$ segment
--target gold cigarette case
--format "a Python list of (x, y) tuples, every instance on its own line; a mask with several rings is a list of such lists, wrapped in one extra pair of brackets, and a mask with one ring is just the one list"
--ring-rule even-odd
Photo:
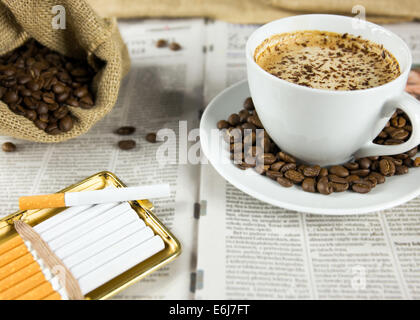
[[(138, 264), (94, 290), (85, 295), (85, 299), (107, 299), (115, 295), (126, 288), (175, 259), (181, 252), (181, 246), (179, 242), (175, 237), (159, 220), (153, 213), (153, 204), (148, 200), (128, 201), (140, 218), (158, 235), (162, 238), (165, 244), (165, 248), (146, 260)], [(66, 209), (64, 208), (53, 208), (49, 209), (18, 211), (0, 220), (0, 245), (17, 234), (14, 228), (13, 224), (15, 220), (22, 220), (28, 224), (34, 226)], [(112, 173), (107, 171), (103, 171), (89, 177), (58, 192), (86, 191), (102, 189), (106, 187), (113, 187), (118, 188), (125, 187), (124, 183)]]

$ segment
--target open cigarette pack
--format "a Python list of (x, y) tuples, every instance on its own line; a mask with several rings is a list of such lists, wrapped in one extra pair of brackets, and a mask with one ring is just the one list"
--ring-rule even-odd
[[(19, 211), (0, 220), (0, 300), (13, 299), (53, 299), (57, 300), (72, 299), (107, 299), (171, 261), (181, 253), (180, 243), (152, 212), (153, 206), (149, 199), (136, 201), (112, 202), (94, 205), (83, 205), (66, 208), (57, 208)], [(92, 191), (107, 188), (120, 188), (126, 186), (111, 172), (100, 172), (80, 182), (66, 188), (60, 192)]]

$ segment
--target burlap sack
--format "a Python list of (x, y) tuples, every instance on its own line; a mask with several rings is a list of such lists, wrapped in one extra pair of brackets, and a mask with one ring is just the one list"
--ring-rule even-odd
[[(0, 101), (0, 134), (38, 142), (60, 142), (80, 135), (86, 132), (99, 120), (111, 110), (116, 101), (122, 77), (127, 73), (130, 63), (127, 49), (119, 33), (115, 19), (101, 19), (84, 0), (62, 0), (58, 2), (54, 0), (28, 0), (24, 1), (8, 0), (0, 0), (0, 55), (19, 47), (29, 38), (34, 38), (42, 44), (64, 55), (87, 60), (90, 65), (94, 66), (98, 65), (98, 58), (106, 64), (96, 74), (92, 84), (92, 88), (95, 98), (95, 106), (89, 110), (71, 107), (71, 112), (79, 118), (71, 131), (57, 135), (50, 135), (39, 129), (29, 120), (10, 111), (4, 103)], [(52, 27), (52, 20), (54, 16), (52, 9), (57, 4), (64, 6), (66, 13), (66, 29), (56, 29)]]
[(308, 13), (333, 13), (353, 16), (352, 9), (355, 5), (364, 6), (367, 19), (376, 23), (389, 23), (407, 21), (420, 18), (420, 0), (414, 0), (105, 0), (87, 0), (100, 15), (126, 18), (145, 17), (207, 17), (235, 23), (265, 23), (277, 19), (292, 15)]

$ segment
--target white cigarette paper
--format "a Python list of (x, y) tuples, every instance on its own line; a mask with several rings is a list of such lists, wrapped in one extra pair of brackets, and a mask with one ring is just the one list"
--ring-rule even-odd
[(159, 185), (142, 186), (122, 188), (107, 188), (100, 190), (77, 192), (73, 192), (65, 193), (65, 202), (66, 206), (74, 206), (104, 203), (122, 201), (138, 200), (165, 197), (169, 197), (170, 193), (170, 189), (169, 184), (157, 184)]
[(78, 280), (83, 294), (86, 294), (138, 264), (157, 253), (165, 248), (165, 245), (162, 239), (157, 235), (147, 241), (133, 248), (107, 263), (101, 266), (92, 272), (87, 274), (79, 279)]

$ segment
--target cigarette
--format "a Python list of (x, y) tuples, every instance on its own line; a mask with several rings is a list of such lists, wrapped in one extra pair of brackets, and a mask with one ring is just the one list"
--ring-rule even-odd
[(107, 188), (100, 190), (77, 192), (60, 193), (44, 195), (24, 196), (19, 198), (19, 206), (20, 210), (25, 210), (49, 208), (67, 207), (105, 203), (147, 199), (153, 198), (168, 197), (170, 194), (170, 189), (169, 184), (160, 184), (156, 185), (143, 186), (123, 188)]

